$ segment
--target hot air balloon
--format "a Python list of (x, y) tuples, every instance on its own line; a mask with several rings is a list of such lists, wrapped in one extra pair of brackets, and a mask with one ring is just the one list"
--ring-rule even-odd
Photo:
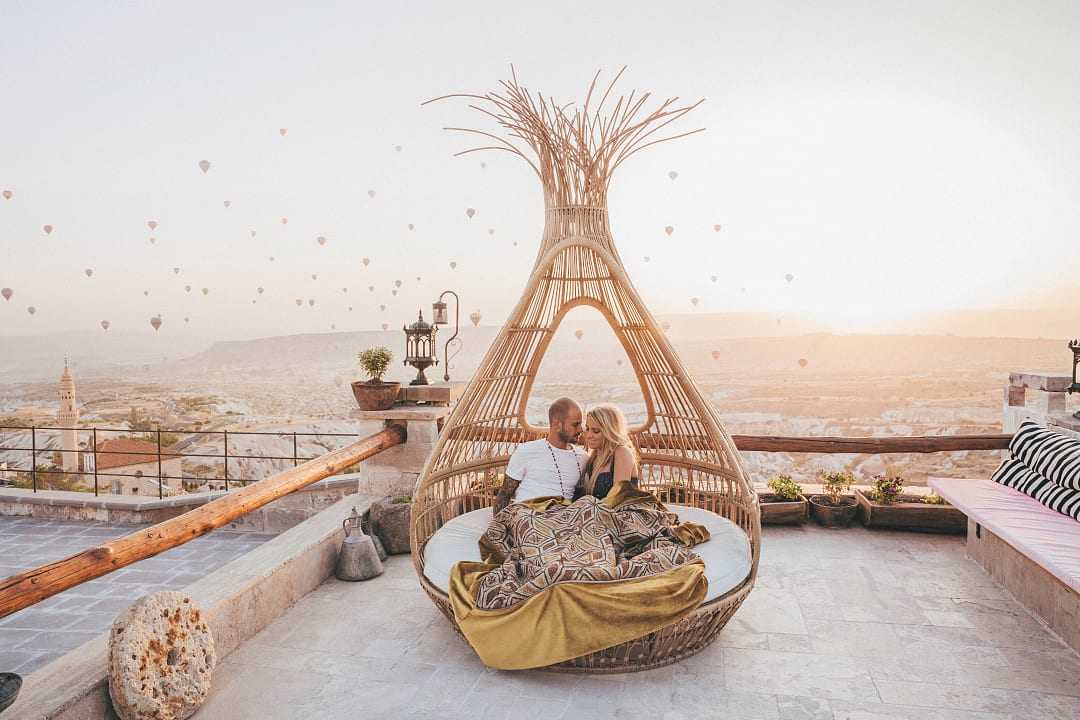
[(257, 231), (253, 229), (249, 231), (252, 238), (256, 237)]
[(416, 279), (417, 282), (419, 283), (421, 280), (421, 276), (417, 276)]
[(280, 222), (284, 225), (288, 223), (288, 218), (286, 217), (281, 217)]
[(713, 228), (714, 230), (714, 232), (719, 232), (721, 228), (721, 225), (719, 224), (714, 224)]
[(391, 292), (393, 296), (396, 296), (398, 294), (398, 290), (397, 289), (393, 289)]
[(319, 236), (316, 238), (318, 245), (322, 246), (326, 244), (327, 240), (324, 236)]
[(674, 231), (674, 227), (669, 225), (670, 226), (665, 226), (664, 230), (667, 235), (670, 236), (672, 235)]
[(330, 326), (331, 330), (336, 329), (335, 323), (334, 325), (333, 322)]
[(269, 256), (269, 261), (272, 262), (275, 260), (274, 256)]
[(716, 281), (717, 283), (718, 276), (716, 275), (712, 275), (711, 277), (711, 281), (715, 283)]
[(159, 316), (155, 316), (150, 319), (150, 323), (156, 332), (160, 328), (162, 321)]
[(785, 276), (786, 281), (789, 283), (793, 280), (795, 276), (790, 273), (786, 273)]
[(257, 301), (254, 299), (251, 300), (252, 304), (256, 304)]
[(402, 282), (401, 280), (396, 280), (394, 281), (395, 287), (401, 288)]
[(173, 273), (178, 275), (180, 272), (180, 268), (178, 267), (174, 267), (173, 270), (175, 272)]
[(668, 176), (673, 182), (678, 176), (678, 172), (677, 172), (673, 170), (668, 172)]
[(34, 315), (36, 313), (36, 309), (34, 306), (30, 306), (26, 309), (30, 315)]
[(43, 226), (43, 230), (46, 234), (50, 234), (53, 230), (53, 226), (48, 224), (47, 224)]
[(150, 244), (156, 244), (156, 238), (154, 237), (150, 237), (149, 240)]
[(347, 294), (348, 290), (348, 288), (347, 287), (343, 287), (342, 290), (342, 292)]
[(84, 271), (85, 274), (88, 278), (93, 276), (93, 270), (90, 268), (86, 268)]
[(260, 294), (263, 294), (264, 290), (264, 288), (260, 286), (260, 287), (257, 288), (257, 292)]
[(374, 198), (376, 194), (376, 191), (370, 188), (367, 192), (369, 198)]
[(467, 208), (465, 212), (468, 218), (470, 218), (470, 219), (475, 215), (476, 211), (475, 209), (470, 207), (471, 208)]
[(8, 302), (13, 295), (13, 290), (8, 287), (0, 289), (0, 295)]
[(366, 267), (370, 264), (370, 259), (366, 257), (365, 257), (361, 259), (362, 264)]
[(109, 320), (102, 320), (101, 322), (100, 320), (100, 325), (104, 331), (108, 330), (111, 324)]
[(224, 199), (223, 204), (225, 208), (229, 208), (231, 205), (231, 201), (229, 200), (225, 200)]
[(352, 312), (353, 308), (352, 306), (348, 306), (348, 311)]
[(576, 330), (575, 330), (574, 334), (577, 339), (580, 340), (583, 338), (584, 332), (580, 329)]
[(692, 304), (696, 307), (698, 304), (700, 300), (698, 297), (693, 297), (690, 299)]
[(455, 269), (457, 265), (456, 261), (451, 261), (449, 264), (451, 269)]
[(489, 228), (488, 231), (489, 235), (492, 236), (495, 234), (495, 229), (493, 228)]
[(370, 285), (368, 286), (369, 292), (373, 292), (375, 288), (375, 286), (374, 285)]
[(310, 299), (308, 300), (309, 306), (314, 306), (315, 302), (315, 300), (314, 299)]
[(313, 280), (317, 280), (317, 274), (315, 274), (313, 273), (311, 277), (312, 277)]
[(186, 316), (185, 315), (184, 322), (187, 323), (188, 323), (190, 318)]
[(205, 287), (204, 286), (201, 290), (201, 291), (204, 296), (208, 295), (209, 289)]
[(474, 326), (478, 326), (479, 322), (480, 322), (482, 317), (480, 311), (473, 311), (469, 317), (471, 321)]
[(414, 230), (414, 226), (415, 227), (413, 223), (409, 223), (407, 226), (410, 231)]
[(148, 296), (149, 294), (149, 290), (144, 290), (144, 296)]
[(718, 351), (714, 349), (711, 353), (712, 357), (714, 360), (718, 360), (722, 354)]
[(402, 150), (402, 146), (401, 145), (397, 145), (394, 147), (395, 151), (399, 152)]
[(388, 323), (382, 323), (382, 325), (381, 326), (383, 331), (386, 331), (388, 328)]
[(644, 256), (643, 260), (647, 263), (650, 262), (650, 256)]
[(4, 190), (2, 194), (5, 200), (10, 200), (14, 193), (10, 190)]
[(198, 164), (203, 173), (206, 174), (210, 168), (211, 164), (209, 160), (201, 160)]
[(379, 307), (380, 311), (385, 311), (386, 309), (386, 305), (381, 303)]
[(484, 169), (486, 168), (486, 162), (481, 162), (480, 165), (481, 168)]
[(287, 128), (281, 128), (279, 129), (279, 133), (281, 136), (285, 136), (287, 132)]
[(808, 365), (808, 360), (805, 358), (800, 358), (798, 361), (799, 366), (804, 368)]
[(623, 360), (621, 359), (617, 359), (617, 365), (620, 366), (623, 364)]
[(295, 302), (297, 306), (301, 306), (303, 304), (303, 300), (301, 299), (296, 299)]
[(185, 290), (186, 292), (190, 292), (192, 287), (191, 285), (185, 285)]
[(157, 221), (153, 220), (149, 220), (147, 223), (148, 227), (152, 230), (155, 230), (158, 225)]

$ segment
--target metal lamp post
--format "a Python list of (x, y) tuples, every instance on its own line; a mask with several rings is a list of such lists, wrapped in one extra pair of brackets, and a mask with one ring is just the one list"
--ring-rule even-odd
[(444, 346), (444, 381), (448, 382), (450, 378), (449, 373), (449, 361), (447, 353), (449, 344), (457, 337), (460, 327), (459, 317), (460, 315), (460, 301), (458, 296), (453, 290), (446, 290), (441, 293), (437, 301), (432, 305), (433, 309), (433, 321), (434, 325), (448, 325), (447, 305), (442, 299), (448, 294), (453, 295), (455, 302), (455, 332), (446, 342)]
[(416, 378), (411, 381), (409, 385), (428, 385), (429, 381), (423, 372), (426, 368), (439, 363), (435, 353), (435, 338), (437, 331), (437, 327), (424, 321), (421, 310), (418, 314), (418, 320), (407, 326), (402, 326), (406, 336), (406, 357), (403, 364), (414, 366), (418, 371)]
[[(1072, 351), (1073, 356), (1072, 365), (1072, 380), (1071, 385), (1066, 389), (1069, 394), (1075, 392), (1080, 392), (1080, 383), (1077, 378), (1078, 366), (1080, 363), (1080, 340), (1074, 339), (1068, 344), (1068, 348)], [(1075, 418), (1080, 419), (1080, 410), (1072, 414)]]

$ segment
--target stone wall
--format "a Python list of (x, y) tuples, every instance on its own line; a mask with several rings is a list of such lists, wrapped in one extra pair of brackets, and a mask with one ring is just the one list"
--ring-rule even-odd
[(1080, 420), (1071, 415), (1080, 405), (1080, 395), (1071, 399), (1066, 390), (1071, 384), (1071, 376), (1041, 372), (1013, 372), (1004, 391), (1003, 422), (1003, 433), (1014, 433), (1023, 421), (1029, 420), (1064, 433), (1080, 438)]

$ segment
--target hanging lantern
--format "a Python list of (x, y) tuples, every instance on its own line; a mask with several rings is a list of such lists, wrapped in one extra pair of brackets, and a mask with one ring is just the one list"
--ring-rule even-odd
[(406, 357), (403, 364), (414, 366), (418, 371), (416, 378), (410, 382), (410, 385), (426, 385), (430, 384), (424, 373), (424, 369), (438, 363), (435, 353), (435, 338), (437, 331), (437, 326), (424, 321), (421, 310), (418, 315), (418, 320), (407, 326), (402, 326), (406, 336)]

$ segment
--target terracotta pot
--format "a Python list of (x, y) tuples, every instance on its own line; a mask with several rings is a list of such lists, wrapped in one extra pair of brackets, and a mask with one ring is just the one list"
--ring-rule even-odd
[(400, 382), (388, 382), (372, 383), (361, 381), (356, 381), (351, 383), (352, 390), (360, 409), (365, 411), (390, 409), (396, 401), (400, 387)]
[(806, 497), (800, 494), (796, 500), (787, 500), (774, 493), (759, 493), (759, 504), (761, 511), (761, 521), (763, 525), (795, 525), (805, 523), (809, 516), (809, 505)]
[(927, 532), (964, 534), (967, 529), (967, 519), (963, 512), (948, 503), (935, 505), (921, 502), (920, 497), (912, 494), (902, 494), (897, 500), (890, 503), (881, 503), (871, 499), (863, 490), (855, 489), (855, 497), (862, 508), (863, 524), (867, 527), (877, 527)]
[(855, 518), (859, 511), (859, 504), (853, 496), (840, 496), (840, 505), (834, 506), (829, 504), (827, 496), (821, 495), (814, 495), (809, 498), (810, 511), (812, 516), (820, 525), (827, 527), (848, 527)]

